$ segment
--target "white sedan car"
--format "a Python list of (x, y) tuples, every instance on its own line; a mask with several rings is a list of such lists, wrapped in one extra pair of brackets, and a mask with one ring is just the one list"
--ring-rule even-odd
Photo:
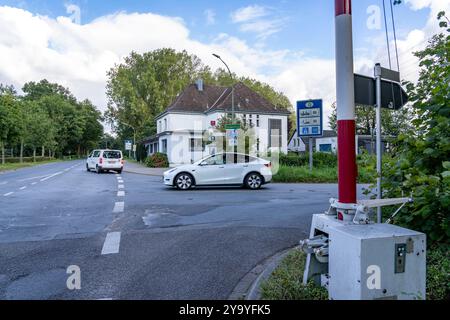
[(272, 179), (271, 162), (263, 159), (236, 153), (222, 153), (210, 156), (192, 164), (180, 166), (164, 172), (164, 184), (175, 187), (181, 190), (187, 190), (195, 186), (240, 185), (252, 189), (258, 189), (264, 184), (270, 183)]

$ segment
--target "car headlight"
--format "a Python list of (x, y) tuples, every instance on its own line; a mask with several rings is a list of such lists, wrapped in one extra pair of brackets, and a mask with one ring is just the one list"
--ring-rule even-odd
[(176, 168), (169, 170), (164, 173), (169, 174), (174, 172), (178, 169)]

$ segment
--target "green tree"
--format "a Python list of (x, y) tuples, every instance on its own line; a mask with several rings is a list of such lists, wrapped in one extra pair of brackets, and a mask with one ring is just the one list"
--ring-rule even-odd
[(123, 64), (117, 65), (108, 72), (107, 94), (108, 98), (108, 109), (104, 116), (112, 124), (113, 128), (123, 140), (133, 135), (133, 131), (127, 124), (131, 125), (137, 130), (137, 140), (156, 132), (155, 117), (162, 112), (187, 85), (203, 75), (208, 74), (208, 68), (203, 65), (198, 57), (189, 54), (185, 51), (177, 52), (172, 49), (160, 49), (142, 54), (132, 52), (125, 60)]
[(19, 134), (19, 127), (18, 125), (21, 121), (18, 111), (19, 105), (15, 91), (12, 87), (6, 87), (2, 85), (0, 87), (0, 138), (1, 160), (2, 164), (6, 163), (5, 162), (5, 146), (10, 143), (16, 140)]
[(407, 83), (408, 92), (414, 111), (417, 115), (412, 122), (415, 129), (407, 134), (400, 134), (396, 145), (395, 158), (384, 165), (384, 172), (383, 187), (387, 197), (396, 197), (411, 194), (415, 201), (397, 216), (395, 222), (425, 232), (432, 242), (448, 243), (450, 238), (450, 218), (449, 214), (450, 202), (450, 100), (450, 30), (444, 18), (445, 14), (441, 12), (438, 17), (443, 31), (431, 39), (426, 49), (415, 54), (420, 60), (420, 76), (417, 84)]

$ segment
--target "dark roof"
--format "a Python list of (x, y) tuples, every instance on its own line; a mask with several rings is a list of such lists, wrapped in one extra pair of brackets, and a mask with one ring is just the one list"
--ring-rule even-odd
[[(209, 85), (204, 85), (200, 92), (195, 84), (191, 84), (183, 91), (163, 113), (172, 112), (206, 113), (218, 111), (229, 112), (232, 110), (232, 88), (228, 87)], [(266, 99), (242, 83), (240, 82), (234, 85), (235, 111), (243, 113), (245, 112), (252, 113), (270, 113), (289, 114), (289, 111), (275, 106)]]

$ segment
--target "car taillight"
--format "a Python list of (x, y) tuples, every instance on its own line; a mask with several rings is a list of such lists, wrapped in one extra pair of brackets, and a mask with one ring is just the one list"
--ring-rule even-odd
[(124, 160), (122, 158), (121, 160), (121, 164), (123, 165), (124, 164)]
[(99, 164), (102, 164), (103, 162), (103, 158), (99, 158)]
[(272, 166), (271, 162), (268, 163), (264, 165), (267, 166), (265, 167), (271, 168)]

